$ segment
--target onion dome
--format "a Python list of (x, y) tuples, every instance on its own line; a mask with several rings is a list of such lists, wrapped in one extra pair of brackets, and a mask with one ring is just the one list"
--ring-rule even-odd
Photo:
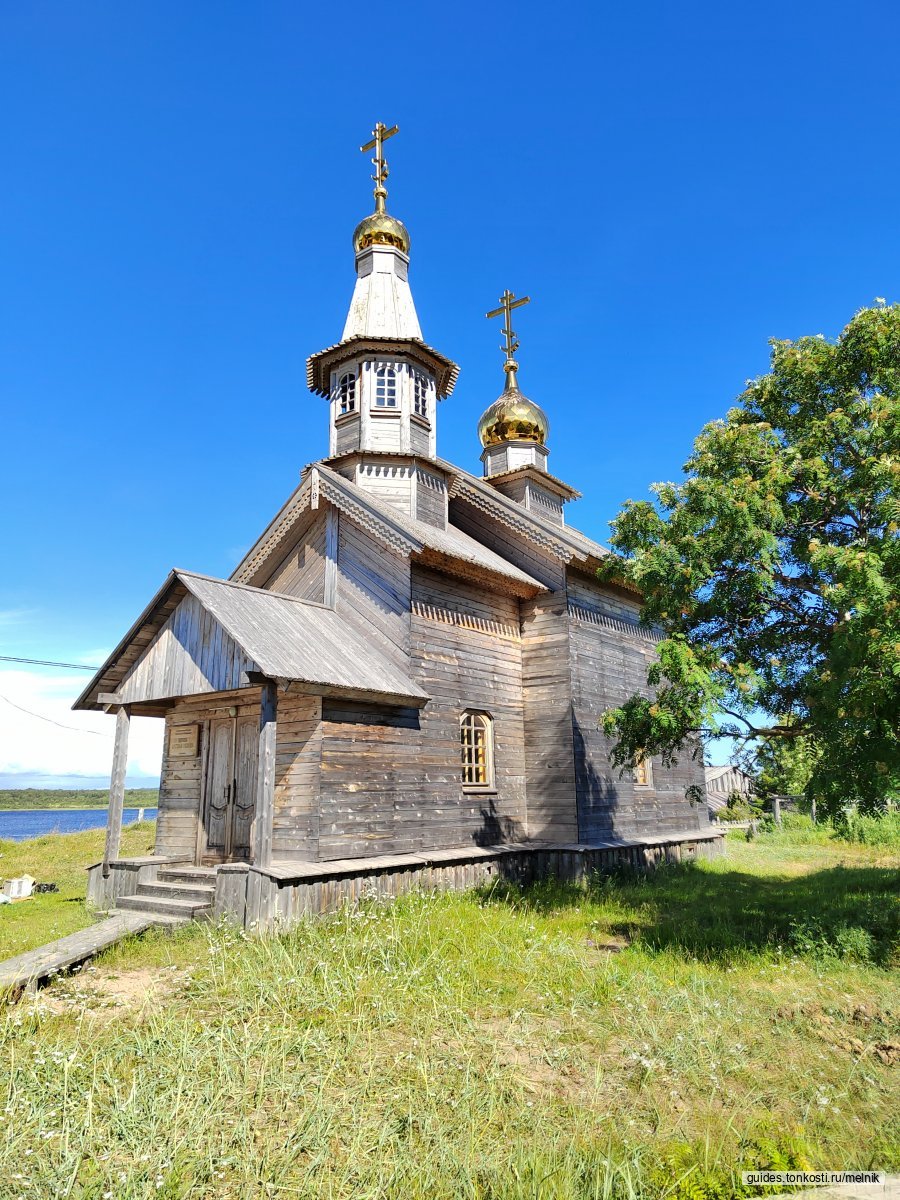
[(373, 245), (388, 245), (394, 247), (409, 255), (410, 241), (408, 231), (402, 222), (390, 215), (381, 206), (372, 214), (361, 221), (357, 226), (353, 235), (354, 250), (358, 253)]
[(507, 372), (506, 386), (500, 398), (485, 411), (478, 424), (478, 435), (483, 448), (512, 441), (523, 441), (546, 445), (549, 429), (549, 421), (543, 410), (520, 391), (516, 379), (516, 363), (508, 362), (505, 368)]

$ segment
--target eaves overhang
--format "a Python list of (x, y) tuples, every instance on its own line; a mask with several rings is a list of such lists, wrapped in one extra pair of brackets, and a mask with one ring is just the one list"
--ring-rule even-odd
[(373, 336), (357, 336), (327, 348), (309, 357), (307, 361), (307, 384), (313, 393), (326, 397), (330, 395), (331, 388), (330, 373), (344, 363), (368, 354), (397, 354), (409, 358), (435, 377), (437, 395), (440, 400), (452, 394), (460, 369), (457, 364), (420, 340)]

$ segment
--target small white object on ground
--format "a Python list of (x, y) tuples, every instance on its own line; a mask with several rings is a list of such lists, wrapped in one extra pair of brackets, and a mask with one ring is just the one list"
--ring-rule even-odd
[(3, 885), (3, 892), (10, 901), (28, 898), (31, 896), (35, 879), (26, 874), (20, 877), (6, 880)]

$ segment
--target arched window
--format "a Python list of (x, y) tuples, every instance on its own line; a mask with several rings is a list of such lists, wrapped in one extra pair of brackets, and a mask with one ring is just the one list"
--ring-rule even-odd
[(339, 410), (340, 415), (354, 412), (356, 408), (356, 372), (348, 372), (341, 376), (338, 386)]
[(635, 786), (640, 787), (649, 788), (653, 787), (652, 765), (650, 759), (642, 755), (636, 762), (633, 774), (633, 779)]
[(414, 413), (423, 417), (427, 417), (428, 413), (428, 378), (422, 373), (415, 370), (413, 380), (414, 385), (413, 394), (413, 403)]
[(375, 390), (375, 406), (381, 408), (395, 408), (397, 404), (397, 365), (390, 363), (380, 363), (376, 365), (375, 376), (376, 383)]
[(461, 717), (460, 726), (462, 781), (464, 787), (477, 788), (490, 788), (493, 784), (493, 719), (486, 713), (466, 710)]

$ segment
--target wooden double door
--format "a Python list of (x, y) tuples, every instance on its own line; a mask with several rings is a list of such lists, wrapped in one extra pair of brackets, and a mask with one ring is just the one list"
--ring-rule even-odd
[(258, 723), (254, 717), (229, 717), (210, 721), (205, 787), (204, 820), (205, 846), (202, 859), (209, 862), (250, 861), (256, 800), (258, 749)]

